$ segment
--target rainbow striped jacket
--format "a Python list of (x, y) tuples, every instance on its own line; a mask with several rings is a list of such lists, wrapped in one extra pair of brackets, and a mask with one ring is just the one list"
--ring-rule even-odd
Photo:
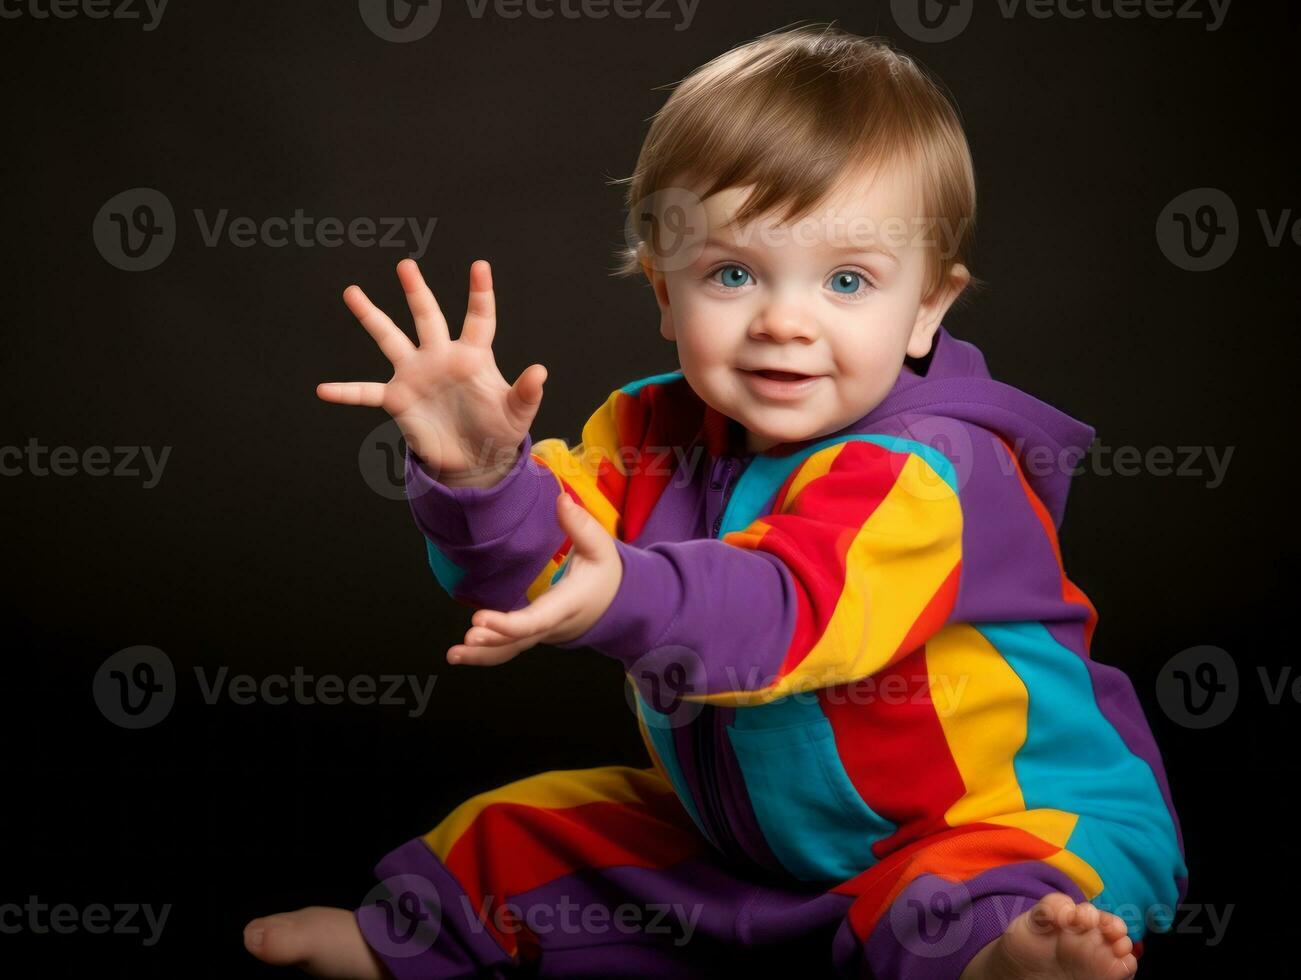
[[(641, 732), (655, 767), (670, 782), (703, 835), (734, 861), (805, 881), (843, 881), (917, 841), (977, 826), (1004, 864), (1041, 860), (1068, 874), (1093, 901), (1157, 906), (1156, 929), (1187, 891), (1182, 836), (1158, 750), (1127, 676), (1089, 657), (1096, 610), (1063, 569), (1058, 539), (1072, 471), (1094, 437), (1092, 429), (1016, 388), (991, 379), (979, 349), (940, 328), (927, 361), (905, 368), (882, 404), (835, 434), (747, 454), (737, 424), (701, 402), (678, 371), (620, 386), (585, 423), (580, 444), (525, 438), (514, 470), (490, 489), (448, 489), (407, 453), (408, 496), (436, 579), (453, 597), (475, 607), (518, 609), (553, 586), (564, 574), (570, 543), (555, 519), (555, 495), (562, 487), (612, 534), (624, 566), (619, 592), (597, 624), (564, 647), (588, 646), (619, 660), (629, 673)], [(954, 866), (972, 857), (954, 847)]]

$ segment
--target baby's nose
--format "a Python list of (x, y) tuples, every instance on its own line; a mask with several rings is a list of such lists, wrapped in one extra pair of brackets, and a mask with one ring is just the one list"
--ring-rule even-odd
[(798, 341), (810, 341), (816, 338), (817, 330), (814, 318), (793, 304), (774, 305), (765, 308), (754, 320), (751, 327), (751, 336), (757, 339), (766, 339), (779, 342)]

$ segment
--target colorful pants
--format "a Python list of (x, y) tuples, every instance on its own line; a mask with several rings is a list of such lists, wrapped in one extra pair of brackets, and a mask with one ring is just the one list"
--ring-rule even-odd
[[(800, 975), (893, 978), (956, 978), (975, 954), (1046, 893), (1063, 892), (1078, 902), (1086, 899), (1071, 877), (1047, 863), (1026, 859), (1021, 843), (1002, 845), (1011, 829), (989, 824), (956, 827), (902, 847), (847, 881), (819, 883), (777, 879), (757, 866), (741, 868), (706, 841), (659, 768), (608, 767), (540, 773), (473, 797), (456, 807), (433, 831), (388, 853), (375, 868), (381, 883), (356, 913), (363, 936), (397, 980), (479, 976), (632, 977), (713, 977), (751, 968), (798, 971)], [(954, 881), (954, 868), (969, 872)], [(942, 866), (945, 877), (927, 871)]]

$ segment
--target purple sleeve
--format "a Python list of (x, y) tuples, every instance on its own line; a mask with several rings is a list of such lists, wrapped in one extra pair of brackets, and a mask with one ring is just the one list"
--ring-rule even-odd
[(408, 448), (406, 463), (406, 494), (416, 523), (426, 540), (430, 563), (440, 584), (457, 599), (473, 606), (512, 610), (528, 603), (524, 592), (567, 538), (554, 513), (561, 485), (553, 473), (530, 456), (532, 437), (526, 433), (513, 468), (492, 487), (449, 487), (436, 480)]
[(699, 539), (680, 542), (661, 542), (642, 548), (615, 541), (624, 568), (620, 585), (609, 608), (587, 632), (558, 646), (567, 649), (588, 646), (614, 658), (636, 674), (675, 675), (678, 695), (761, 689), (775, 681), (794, 632), (797, 598), (789, 570), (776, 555), (737, 547), (716, 539)]

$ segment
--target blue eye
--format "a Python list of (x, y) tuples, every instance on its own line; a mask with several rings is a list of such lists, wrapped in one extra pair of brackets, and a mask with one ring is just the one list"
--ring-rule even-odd
[(721, 267), (713, 274), (720, 277), (721, 284), (733, 288), (747, 284), (750, 275), (747, 270), (735, 265)]
[(847, 271), (843, 271), (834, 275), (831, 280), (832, 289), (840, 294), (850, 295), (857, 293), (864, 281), (860, 274)]

